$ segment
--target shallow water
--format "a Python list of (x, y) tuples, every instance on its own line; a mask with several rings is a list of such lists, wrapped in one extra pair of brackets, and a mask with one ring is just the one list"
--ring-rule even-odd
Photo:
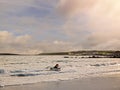
[[(65, 56), (0, 56), (0, 85), (14, 85), (21, 84), (34, 83), (46, 81), (55, 81), (68, 80), (80, 78), (89, 77), (93, 77), (97, 75), (98, 76), (106, 74), (111, 74), (120, 73), (120, 59), (114, 58), (82, 58), (79, 56), (68, 56), (68, 58), (65, 58)], [(61, 71), (49, 71), (50, 67), (54, 66), (57, 62), (60, 65), (61, 69)]]
[(49, 82), (40, 83), (32, 84), (25, 85), (13, 86), (0, 88), (0, 90), (28, 90), (26, 89), (31, 90), (120, 90), (120, 77), (111, 77), (107, 76), (109, 77), (101, 77), (97, 78), (95, 77), (91, 78), (87, 78), (76, 80), (65, 81)]

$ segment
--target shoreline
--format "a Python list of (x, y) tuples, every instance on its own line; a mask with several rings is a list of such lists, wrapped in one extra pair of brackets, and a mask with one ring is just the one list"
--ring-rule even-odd
[[(25, 90), (27, 89), (32, 90), (36, 89), (34, 90), (74, 90), (72, 89), (79, 90), (115, 90), (111, 88), (119, 88), (119, 89), (114, 89), (116, 90), (120, 90), (120, 89), (119, 85), (120, 81), (120, 73), (117, 74), (113, 74), (98, 76), (93, 77), (81, 78), (72, 80), (68, 80), (54, 81), (44, 82), (34, 83), (28, 84), (18, 85), (14, 85), (2, 87), (0, 87), (1, 90)], [(101, 87), (104, 89), (97, 89)], [(79, 88), (84, 88), (82, 89), (77, 89)], [(64, 87), (64, 89), (61, 88)], [(110, 89), (105, 89), (108, 88)], [(93, 89), (90, 89), (91, 88)]]
[[(62, 79), (57, 80), (53, 80), (43, 81), (37, 82), (25, 83), (11, 84), (4, 85), (3, 83), (0, 83), (0, 88), (3, 87), (17, 86), (26, 85), (30, 85), (40, 83), (47, 83), (56, 82), (69, 81), (67, 82), (72, 81), (79, 80), (93, 78), (98, 78), (111, 77), (120, 77), (120, 72), (116, 73), (108, 73), (96, 74), (87, 76), (77, 77), (75, 78), (62, 80)], [(22, 78), (22, 77), (21, 76), (21, 78)], [(29, 78), (30, 78), (30, 77), (29, 76)]]

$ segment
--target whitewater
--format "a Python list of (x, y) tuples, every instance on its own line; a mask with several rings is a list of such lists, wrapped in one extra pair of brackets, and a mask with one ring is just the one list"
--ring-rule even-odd
[[(48, 55), (42, 56), (15, 56), (9, 55), (11, 56), (0, 56), (0, 86), (16, 85), (20, 85), (33, 83), (44, 82), (54, 81), (69, 80), (85, 78), (98, 76), (107, 75), (113, 74), (120, 73), (120, 59), (118, 58), (83, 58), (80, 56), (46, 56)], [(52, 67), (56, 64), (59, 64), (61, 68), (61, 71), (50, 71), (50, 67)]]

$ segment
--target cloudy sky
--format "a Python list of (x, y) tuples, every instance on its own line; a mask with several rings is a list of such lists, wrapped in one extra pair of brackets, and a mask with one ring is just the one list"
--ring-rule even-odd
[(120, 0), (0, 0), (0, 52), (9, 53), (7, 52), (18, 53), (29, 53), (31, 54), (45, 52), (69, 51), (76, 50), (120, 50)]

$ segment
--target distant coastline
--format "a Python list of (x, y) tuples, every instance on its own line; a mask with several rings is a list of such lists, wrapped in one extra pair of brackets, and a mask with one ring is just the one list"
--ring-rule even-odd
[(48, 53), (42, 53), (38, 55), (69, 55), (74, 56), (72, 55), (77, 56), (87, 56), (89, 58), (103, 58), (101, 57), (108, 58), (120, 58), (120, 51), (99, 51), (95, 50), (92, 50), (88, 51), (74, 51), (66, 52), (62, 52)]
[(120, 58), (120, 51), (102, 51), (92, 50), (90, 51), (76, 51), (62, 52), (53, 52), (47, 53), (33, 54), (22, 54), (8, 53), (0, 53), (0, 55), (17, 55), (24, 56), (37, 55), (63, 55), (76, 56), (85, 56), (83, 58), (87, 57), (90, 58), (103, 58), (101, 57), (108, 58)]
[(19, 55), (21, 54), (17, 54), (9, 53), (0, 53), (0, 55)]

